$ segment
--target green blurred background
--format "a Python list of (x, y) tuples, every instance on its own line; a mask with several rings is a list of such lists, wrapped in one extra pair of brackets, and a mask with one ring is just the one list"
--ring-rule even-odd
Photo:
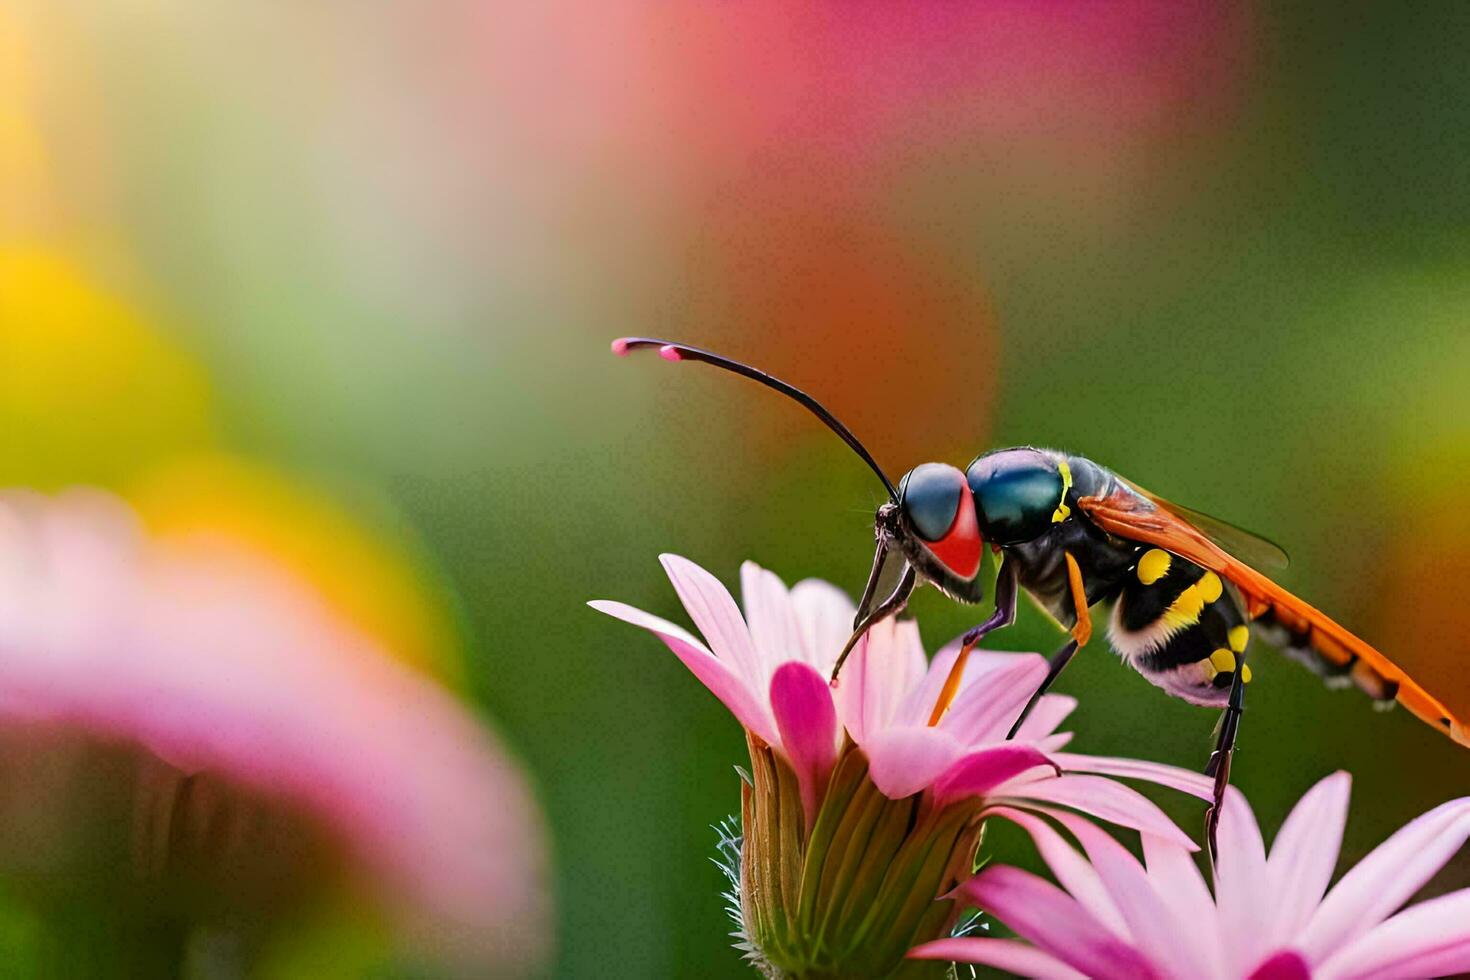
[[(833, 438), (791, 406), (727, 376), (608, 355), (610, 338), (640, 332), (718, 347), (806, 386), (851, 423), (893, 475), (929, 458), (963, 464), (984, 448), (1032, 442), (1084, 453), (1177, 500), (1271, 535), (1294, 556), (1283, 581), (1401, 660), (1464, 714), (1470, 705), (1470, 172), (1470, 7), (1460, 3), (840, 5), (492, 4), (14, 4), (0, 6), (0, 336), (33, 354), (0, 371), (0, 477), (14, 485), (99, 483), (129, 494), (153, 469), (207, 444), (254, 459), (325, 495), (396, 552), (450, 624), (445, 670), (524, 759), (547, 811), (555, 850), (561, 976), (742, 976), (727, 942), (711, 825), (738, 806), (739, 727), (662, 647), (584, 608), (587, 598), (614, 597), (683, 621), (656, 555), (676, 550), (734, 584), (741, 559), (859, 589), (868, 566), (876, 484)], [(1470, 790), (1470, 757), (1402, 711), (1384, 715), (1260, 652), (1235, 777), (1272, 830), (1301, 791), (1339, 766), (1357, 778), (1348, 858), (1428, 806)], [(1084, 750), (1203, 765), (1215, 716), (1158, 693), (1095, 641), (1059, 684), (1083, 699), (1073, 726)], [(913, 605), (932, 650), (983, 615), (923, 593)], [(1051, 651), (1058, 633), (1029, 606), (996, 647)], [(108, 317), (127, 321), (128, 351), (164, 344), (167, 355), (114, 356), (90, 330)], [(1440, 884), (1470, 884), (1470, 862), (1460, 858)], [(1174, 800), (1171, 811), (1192, 830), (1202, 814)]]

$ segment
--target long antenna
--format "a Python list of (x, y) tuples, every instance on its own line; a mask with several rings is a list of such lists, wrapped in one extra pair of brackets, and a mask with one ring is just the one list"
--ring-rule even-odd
[(700, 361), (745, 377), (785, 395), (800, 403), (838, 435), (869, 466), (882, 482), (889, 496), (896, 503), (898, 499), (897, 490), (868, 451), (850, 430), (813, 397), (788, 383), (743, 363), (700, 348), (653, 338), (627, 337), (614, 340), (611, 345), (612, 352), (622, 357), (637, 349), (656, 347), (661, 357), (672, 362), (687, 360)]

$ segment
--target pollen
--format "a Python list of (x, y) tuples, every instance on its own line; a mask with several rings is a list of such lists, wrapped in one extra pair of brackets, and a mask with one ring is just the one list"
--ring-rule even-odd
[(1169, 552), (1159, 549), (1152, 549), (1141, 557), (1138, 563), (1136, 573), (1141, 584), (1151, 585), (1166, 575), (1172, 563), (1172, 556)]

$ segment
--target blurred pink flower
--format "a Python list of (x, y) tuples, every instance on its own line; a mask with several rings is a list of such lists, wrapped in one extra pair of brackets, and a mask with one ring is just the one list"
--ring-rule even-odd
[(744, 727), (782, 755), (798, 776), (806, 818), (811, 822), (846, 733), (868, 756), (869, 776), (886, 797), (897, 800), (922, 792), (934, 807), (982, 795), (993, 805), (1061, 804), (1193, 848), (1192, 844), (1155, 805), (1130, 788), (1092, 772), (1147, 780), (1209, 798), (1211, 781), (1198, 774), (1162, 764), (1059, 753), (1072, 736), (1055, 730), (1077, 704), (1070, 696), (1045, 695), (1012, 740), (1005, 737), (1046, 674), (1046, 663), (1040, 655), (975, 652), (967, 664), (958, 695), (936, 726), (927, 723), (959, 649), (953, 642), (930, 661), (925, 657), (916, 622), (890, 619), (876, 625), (858, 645), (834, 688), (826, 680), (850, 631), (856, 608), (843, 592), (826, 582), (806, 579), (789, 590), (775, 574), (747, 561), (741, 569), (745, 614), (715, 577), (689, 560), (667, 554), (661, 559), (688, 613), (709, 642), (708, 647), (676, 625), (618, 602), (594, 601), (592, 607), (655, 633), (734, 714)]
[(987, 136), (1012, 152), (1061, 143), (1107, 148), (1145, 135), (1214, 121), (1237, 100), (1253, 29), (1250, 9), (1191, 0), (1167, 4), (1135, 0), (1105, 4), (1044, 2), (975, 4), (858, 2), (841, 5), (670, 5), (646, 1), (593, 7), (552, 3), (505, 11), (471, 8), (470, 23), (455, 26), (452, 39), (469, 47), (460, 57), (483, 76), (470, 93), (491, 100), (496, 122), (546, 157), (583, 165), (612, 154), (655, 168), (643, 180), (669, 179), (691, 169), (719, 186), (744, 175), (754, 155), (789, 144), (824, 164), (841, 166), (836, 184), (852, 184), (850, 157), (899, 157), (903, 140)]
[[(79, 858), (69, 856), (74, 827), (95, 825), (94, 798), (74, 799), (64, 773), (79, 753), (141, 753), (119, 812), (133, 858), (104, 865), (104, 876), (142, 915), (149, 896), (178, 900), (175, 876), (187, 865), (195, 893), (216, 901), (235, 870), (250, 878), (290, 859), (294, 842), (271, 832), (301, 818), (325, 841), (350, 884), (366, 885), (405, 933), (415, 954), (435, 957), (451, 969), (533, 972), (550, 944), (541, 820), (520, 771), (486, 730), (447, 692), (381, 651), (276, 564), (225, 540), (150, 541), (125, 506), (98, 493), (75, 492), (55, 498), (0, 496), (0, 760), (12, 777), (0, 790), (0, 870), (64, 890)], [(277, 908), (228, 908), (230, 915), (281, 916)], [(182, 913), (189, 922), (197, 910), (186, 896)], [(303, 875), (294, 865), (281, 871), (288, 880)]]
[(1250, 978), (1254, 980), (1367, 980), (1371, 978), (1445, 976), (1470, 971), (1470, 888), (1440, 896), (1394, 915), (1470, 838), (1470, 797), (1449, 802), (1415, 819), (1378, 847), (1328, 890), (1342, 840), (1351, 779), (1342, 771), (1320, 781), (1291, 811), (1268, 856), (1255, 818), (1243, 796), (1231, 789), (1222, 814), (1216, 891), (1213, 898), (1188, 852), (1165, 839), (1144, 836), (1145, 865), (1105, 833), (1067, 813), (1049, 814), (1077, 838), (1087, 855), (1085, 860), (1042, 817), (1011, 814), (1028, 831), (1065, 890), (1011, 867), (989, 867), (960, 887), (961, 897), (1004, 922), (1030, 944), (1007, 939), (953, 938), (930, 943), (913, 950), (916, 958), (974, 963), (1039, 977), (1158, 978)]

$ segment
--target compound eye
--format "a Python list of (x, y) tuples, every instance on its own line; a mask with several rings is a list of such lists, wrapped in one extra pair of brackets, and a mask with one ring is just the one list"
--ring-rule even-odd
[(901, 506), (911, 525), (922, 539), (933, 542), (943, 539), (954, 523), (963, 494), (968, 490), (963, 473), (954, 467), (939, 463), (925, 463), (907, 473), (900, 484)]
[(969, 468), (966, 479), (974, 496), (982, 529), (988, 539), (1000, 544), (1013, 544), (1035, 539), (1047, 530), (1062, 498), (1064, 485), (1060, 471), (1046, 456), (1032, 449), (1002, 451), (977, 458)]

